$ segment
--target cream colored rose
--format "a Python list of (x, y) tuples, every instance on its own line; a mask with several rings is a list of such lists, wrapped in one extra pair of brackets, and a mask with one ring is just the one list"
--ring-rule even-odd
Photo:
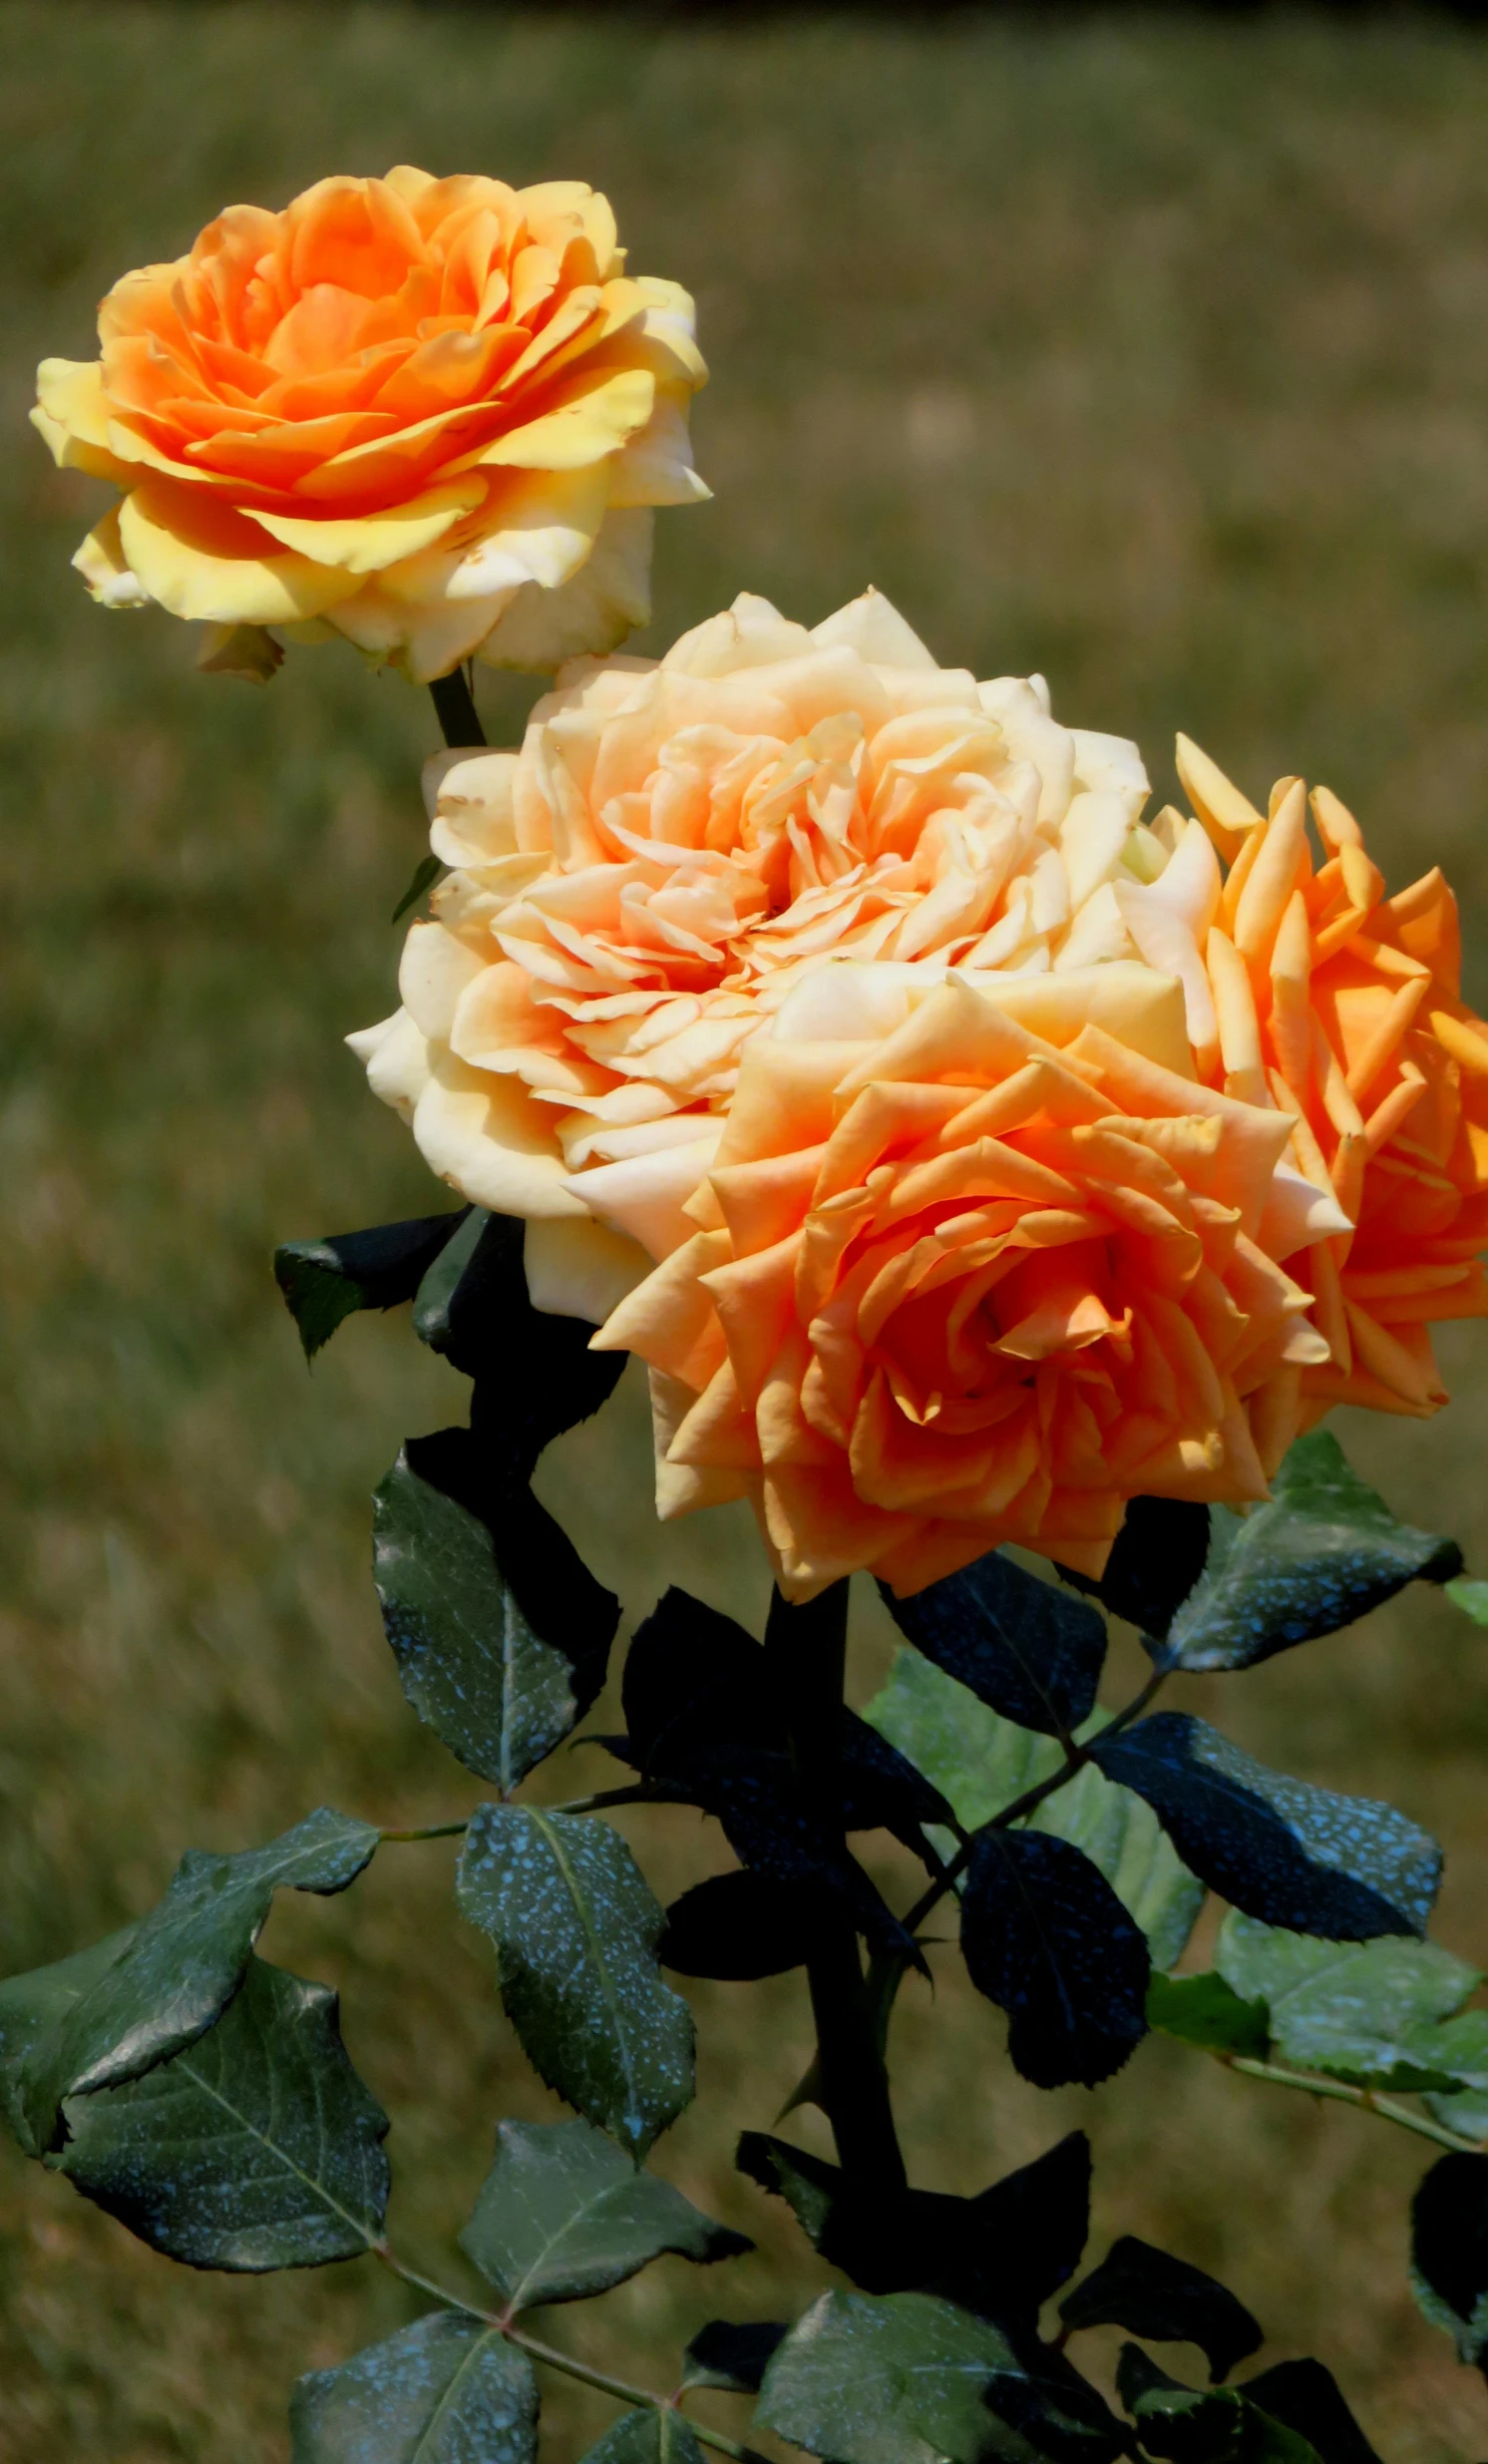
[[(1165, 880), (1182, 907), (1209, 898), (1214, 857), (1198, 823), (1180, 842), (1168, 815), (1153, 832), (1138, 821), (1149, 787), (1134, 745), (1055, 722), (1041, 678), (983, 681), (937, 664), (886, 600), (871, 592), (810, 631), (749, 596), (678, 641), (658, 665), (622, 658), (575, 663), (535, 710), (521, 752), (441, 755), (428, 768), (433, 851), (452, 869), (404, 949), (397, 1016), (351, 1038), (377, 1093), (404, 1112), (431, 1167), (472, 1200), (546, 1228), (529, 1242), (529, 1269), (540, 1304), (592, 1315), (694, 1229), (679, 1212), (711, 1164), (746, 1047), (791, 996), (800, 1033), (814, 976), (852, 962), (886, 1000), (906, 974), (1056, 975), (1140, 957)], [(1129, 921), (1128, 890), (1150, 902)]]
[(437, 179), (405, 165), (378, 179), (324, 179), (280, 211), (231, 206), (200, 234), (186, 258), (126, 274), (101, 304), (98, 362), (43, 361), (33, 418), (58, 461), (111, 479), (126, 493), (74, 559), (97, 599), (115, 609), (153, 603), (215, 627), (203, 663), (267, 674), (280, 653), (267, 628), (299, 638), (339, 634), (426, 681), (475, 654), (496, 665), (547, 671), (579, 651), (608, 650), (647, 616), (651, 508), (707, 496), (691, 465), (686, 408), (706, 373), (694, 343), (692, 300), (676, 283), (626, 275), (608, 203), (578, 182), (516, 190), (484, 177)]

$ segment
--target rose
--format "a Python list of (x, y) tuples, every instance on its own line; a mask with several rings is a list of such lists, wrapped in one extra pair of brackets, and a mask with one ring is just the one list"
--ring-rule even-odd
[[(431, 765), (434, 852), (454, 869), (406, 943), (398, 1016), (353, 1039), (377, 1091), (404, 1111), (431, 1166), (473, 1200), (552, 1228), (529, 1241), (529, 1268), (548, 1305), (603, 1314), (612, 1274), (635, 1274), (691, 1231), (679, 1212), (715, 1149), (746, 1045), (806, 974), (854, 958), (939, 975), (948, 964), (1028, 973), (1135, 955), (1111, 884), (1152, 878), (1169, 862), (1169, 843), (1136, 823), (1148, 786), (1134, 746), (1056, 724), (1040, 680), (977, 683), (966, 670), (941, 670), (888, 602), (872, 592), (809, 632), (750, 597), (679, 640), (657, 667), (626, 659), (578, 666), (536, 709), (520, 754), (449, 755)], [(570, 1228), (594, 1217), (634, 1237), (586, 1244), (600, 1281), (586, 1289), (564, 1284), (585, 1244)]]
[(577, 182), (514, 190), (484, 177), (445, 180), (402, 166), (383, 179), (322, 180), (280, 212), (234, 205), (203, 230), (185, 259), (127, 274), (102, 302), (98, 362), (43, 361), (33, 418), (59, 461), (111, 479), (126, 492), (74, 559), (97, 598), (116, 608), (154, 603), (220, 628), (210, 662), (269, 669), (279, 653), (261, 628), (338, 633), (429, 680), (476, 653), (495, 664), (546, 669), (580, 650), (608, 649), (646, 616), (651, 507), (707, 495), (691, 468), (685, 408), (706, 374), (694, 344), (692, 301), (675, 283), (625, 276), (608, 203)]
[(946, 977), (876, 965), (828, 968), (801, 982), (747, 1051), (715, 1160), (686, 1212), (698, 1228), (616, 1307), (595, 1346), (636, 1352), (651, 1365), (662, 1515), (744, 1493), (752, 1498), (783, 1590), (799, 1599), (864, 1566), (907, 1593), (1011, 1540), (1098, 1574), (1133, 1494), (1241, 1503), (1259, 1497), (1298, 1427), (1301, 1377), (1327, 1349), (1304, 1315), (1310, 1295), (1276, 1261), (1343, 1226), (1338, 1210), (1281, 1162), (1289, 1116), (1206, 1088), (1193, 1075), (1179, 985), (1142, 966), (1120, 963), (1036, 978)]
[[(1426, 1418), (1446, 1399), (1429, 1340), (1429, 1322), (1488, 1315), (1488, 1284), (1478, 1257), (1488, 1243), (1488, 1027), (1462, 1004), (1456, 904), (1438, 869), (1388, 900), (1354, 818), (1325, 786), (1310, 797), (1324, 860), (1318, 868), (1306, 838), (1307, 792), (1299, 778), (1279, 780), (1264, 818), (1199, 748), (1179, 738), (1179, 767), (1192, 803), (1230, 865), (1225, 880), (1211, 857), (1204, 894), (1174, 901), (1177, 867), (1151, 887), (1118, 892), (1130, 928), (1148, 958), (1181, 974), (1190, 992), (1190, 1026), (1208, 1073), (1251, 1101), (1275, 1102), (1290, 1119), (1292, 1160), (1320, 1189), (1332, 1194), (1351, 1228), (1317, 1248), (1309, 1262), (1314, 1323), (1329, 1343), (1329, 1361), (1308, 1367), (1302, 1386), (1309, 1421), (1337, 1401)], [(1193, 880), (1205, 871), (1196, 848)]]

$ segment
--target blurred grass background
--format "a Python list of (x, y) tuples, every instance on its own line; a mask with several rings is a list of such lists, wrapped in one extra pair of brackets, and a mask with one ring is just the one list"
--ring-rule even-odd
[[(100, 493), (51, 469), (23, 421), (40, 354), (91, 355), (93, 303), (123, 268), (178, 253), (226, 201), (279, 202), (329, 169), (485, 168), (517, 181), (577, 174), (610, 192), (635, 264), (692, 286), (716, 380), (695, 420), (712, 506), (659, 521), (656, 644), (748, 586), (810, 621), (875, 580), (948, 663), (1049, 674), (1061, 716), (1140, 736), (1162, 794), (1180, 724), (1260, 794), (1282, 769), (1325, 776), (1360, 812), (1397, 886), (1440, 856), (1464, 899), (1472, 990), (1488, 999), (1488, 51), (1477, 36), (1424, 20), (958, 19), (921, 33), (851, 18), (716, 28), (366, 5), (20, 5), (0, 4), (0, 520), (4, 520), (0, 1183), (3, 1320), (0, 1969), (55, 1957), (150, 1904), (184, 1845), (246, 1846), (326, 1800), (386, 1822), (437, 1819), (476, 1793), (402, 1706), (367, 1584), (367, 1494), (403, 1436), (460, 1415), (460, 1386), (394, 1322), (354, 1322), (307, 1378), (267, 1269), (275, 1240), (424, 1211), (433, 1196), (407, 1135), (367, 1094), (338, 1037), (389, 1009), (398, 938), (385, 921), (421, 847), (417, 767), (436, 737), (427, 698), (333, 650), (294, 654), (270, 691), (195, 676), (184, 627), (94, 610), (66, 564)], [(1272, 2354), (1318, 2350), (1393, 2464), (1438, 2464), (1488, 2450), (1484, 2389), (1415, 2315), (1405, 2284), (1405, 2205), (1428, 2151), (1359, 2117), (1229, 2079), (1198, 2056), (1153, 2044), (1099, 2094), (1039, 2098), (1007, 2075), (998, 2021), (939, 1954), (936, 1998), (907, 1993), (894, 2063), (917, 2178), (974, 2188), (1083, 2120), (1097, 2142), (1097, 2240), (1132, 2229), (1220, 2271), (1269, 2323)], [(0, 2452), (6, 2460), (282, 2457), (287, 2386), (409, 2315), (404, 2292), (368, 2263), (258, 2281), (191, 2275), (151, 2255), (6, 2146), (0, 2153)], [(399, 2241), (438, 2270), (484, 2170), (497, 2117), (554, 2113), (501, 2021), (485, 1946), (453, 1917), (447, 1845), (389, 1849), (349, 1897), (276, 1913), (269, 1951), (342, 1987), (350, 2048), (393, 2114)], [(1390, 1795), (1449, 1843), (1442, 1937), (1488, 1963), (1485, 1643), (1422, 1596), (1238, 1686), (1188, 1688), (1246, 1744), (1312, 1779)], [(692, 2195), (761, 2238), (762, 2256), (709, 2278), (673, 2260), (553, 2329), (662, 2385), (701, 2319), (800, 2306), (826, 2274), (728, 2164), (738, 2127), (768, 2124), (804, 2061), (803, 1995), (791, 1981), (697, 1989), (704, 2097), (659, 2153)], [(750, 1534), (725, 1517), (655, 1532), (634, 1398), (555, 1451), (541, 1484), (636, 1615), (669, 1577), (737, 1609), (764, 1607)], [(1488, 1350), (1472, 1329), (1442, 1347), (1459, 1399), (1441, 1421), (1344, 1433), (1399, 1511), (1457, 1533), (1487, 1573)], [(721, 1856), (690, 1816), (630, 1822), (662, 1895)], [(552, 2453), (577, 2454), (608, 2408), (555, 2388)], [(485, 684), (494, 737), (521, 723), (522, 688)], [(864, 1609), (857, 1680), (867, 1690), (887, 1646)], [(598, 1766), (559, 1757), (561, 1794)]]

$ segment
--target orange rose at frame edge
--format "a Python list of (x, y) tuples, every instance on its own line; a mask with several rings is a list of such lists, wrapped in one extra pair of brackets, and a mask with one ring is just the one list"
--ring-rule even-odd
[(662, 1517), (741, 1494), (751, 1497), (783, 1591), (799, 1600), (864, 1567), (908, 1594), (1009, 1540), (1098, 1574), (1133, 1493), (1241, 1503), (1259, 1498), (1298, 1428), (1301, 1378), (1326, 1351), (1305, 1313), (1311, 1296), (1277, 1259), (1341, 1228), (1340, 1213), (1279, 1161), (1291, 1131), (1285, 1114), (1203, 1087), (1192, 1075), (1180, 985), (1141, 965), (1118, 962), (1065, 975), (907, 987), (900, 971), (842, 964), (802, 987), (800, 1037), (789, 1003), (747, 1052), (716, 1161), (686, 1211), (700, 1227), (612, 1312), (595, 1347), (635, 1351), (650, 1364)]
[(1310, 1425), (1336, 1402), (1425, 1419), (1447, 1399), (1430, 1344), (1430, 1323), (1488, 1315), (1488, 1285), (1479, 1256), (1488, 1244), (1488, 1027), (1461, 1000), (1457, 903), (1437, 867), (1391, 898), (1352, 815), (1326, 786), (1309, 798), (1324, 861), (1317, 864), (1307, 835), (1307, 789), (1297, 777), (1277, 781), (1264, 817), (1198, 747), (1179, 737), (1179, 769), (1191, 802), (1229, 867), (1211, 918), (1179, 960), (1192, 987), (1192, 965), (1201, 944), (1211, 1026), (1189, 1013), (1195, 1043), (1210, 1038), (1206, 1073), (1237, 1096), (1278, 1106), (1291, 1123), (1290, 1159), (1321, 1191), (1332, 1195), (1351, 1228), (1319, 1245), (1309, 1260), (1314, 1322), (1330, 1355), (1303, 1373), (1303, 1425)]
[(232, 205), (202, 231), (186, 258), (126, 274), (101, 303), (98, 362), (43, 361), (33, 419), (59, 462), (110, 479), (125, 493), (73, 560), (105, 606), (157, 605), (214, 627), (203, 663), (271, 673), (280, 631), (293, 638), (346, 637), (428, 681), (475, 654), (495, 664), (546, 670), (580, 652), (607, 651), (647, 615), (651, 508), (707, 496), (692, 468), (686, 420), (689, 397), (705, 380), (689, 295), (675, 283), (625, 274), (609, 204), (581, 183), (559, 181), (519, 191), (480, 176), (444, 180), (403, 165), (383, 179), (323, 179), (280, 211)]

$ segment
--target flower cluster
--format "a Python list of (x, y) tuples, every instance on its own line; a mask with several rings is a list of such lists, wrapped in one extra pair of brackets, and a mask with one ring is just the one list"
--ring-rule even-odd
[(1135, 745), (1056, 721), (1043, 681), (945, 670), (874, 591), (809, 630), (747, 595), (652, 661), (606, 654), (647, 614), (650, 507), (696, 499), (686, 409), (704, 375), (683, 290), (625, 272), (608, 205), (584, 186), (435, 178), (405, 166), (380, 179), (326, 179), (279, 212), (230, 207), (180, 262), (128, 274), (102, 303), (98, 363), (43, 362), (35, 420), (58, 458), (124, 491), (74, 560), (106, 605), (156, 604), (214, 627), (206, 664), (269, 673), (284, 637), (341, 636), (427, 680), (469, 659), (559, 672), (516, 752), (449, 752), (427, 766), (432, 848), (446, 874), (404, 948), (396, 1015), (349, 1039), (435, 1171), (473, 1202), (525, 1221), (529, 1291), (540, 1308), (604, 1322), (594, 1342), (650, 1364), (661, 1512), (749, 1495), (786, 1592), (804, 1598), (859, 1566), (910, 1592), (1009, 1539), (1098, 1573), (1134, 1494), (1241, 1503), (1259, 1498), (1291, 1440), (1338, 1401), (1423, 1417), (1444, 1401), (1429, 1325), (1488, 1312), (1488, 1027), (1462, 1004), (1455, 902), (1437, 871), (1391, 898), (1337, 796), (1283, 778), (1264, 814), (1184, 737), (1178, 767), (1192, 810), (1142, 819), (1150, 788)]
[(689, 296), (672, 282), (626, 275), (608, 203), (578, 182), (516, 190), (488, 178), (442, 179), (402, 166), (383, 179), (327, 178), (279, 210), (231, 206), (200, 234), (185, 259), (128, 273), (101, 303), (98, 362), (43, 361), (35, 420), (59, 461), (113, 480), (125, 493), (74, 559), (96, 596), (113, 608), (157, 604), (220, 628), (206, 662), (269, 670), (279, 651), (263, 628), (343, 636), (425, 680), (476, 654), (496, 664), (545, 670), (579, 651), (607, 650), (647, 615), (651, 508), (706, 495), (690, 465), (687, 400), (704, 379)]
[(606, 1320), (597, 1341), (651, 1365), (661, 1512), (748, 1494), (787, 1592), (803, 1597), (862, 1565), (907, 1592), (1010, 1539), (1097, 1571), (1134, 1493), (1241, 1503), (1261, 1497), (1289, 1442), (1336, 1400), (1422, 1414), (1441, 1401), (1427, 1322), (1488, 1311), (1488, 1033), (1461, 1005), (1452, 900), (1437, 874), (1391, 901), (1338, 799), (1317, 789), (1315, 860), (1302, 782), (1280, 781), (1265, 817), (1191, 744), (1178, 757), (1193, 813), (1141, 821), (1148, 783), (1133, 745), (1057, 724), (1041, 683), (942, 670), (884, 599), (871, 592), (809, 632), (749, 598), (681, 639), (661, 662), (576, 662), (537, 709), (520, 753), (439, 756), (429, 770), (433, 849), (451, 870), (405, 947), (399, 1014), (353, 1039), (377, 1091), (405, 1112), (430, 1163), (469, 1198), (529, 1220), (529, 1279), (541, 1306)]

